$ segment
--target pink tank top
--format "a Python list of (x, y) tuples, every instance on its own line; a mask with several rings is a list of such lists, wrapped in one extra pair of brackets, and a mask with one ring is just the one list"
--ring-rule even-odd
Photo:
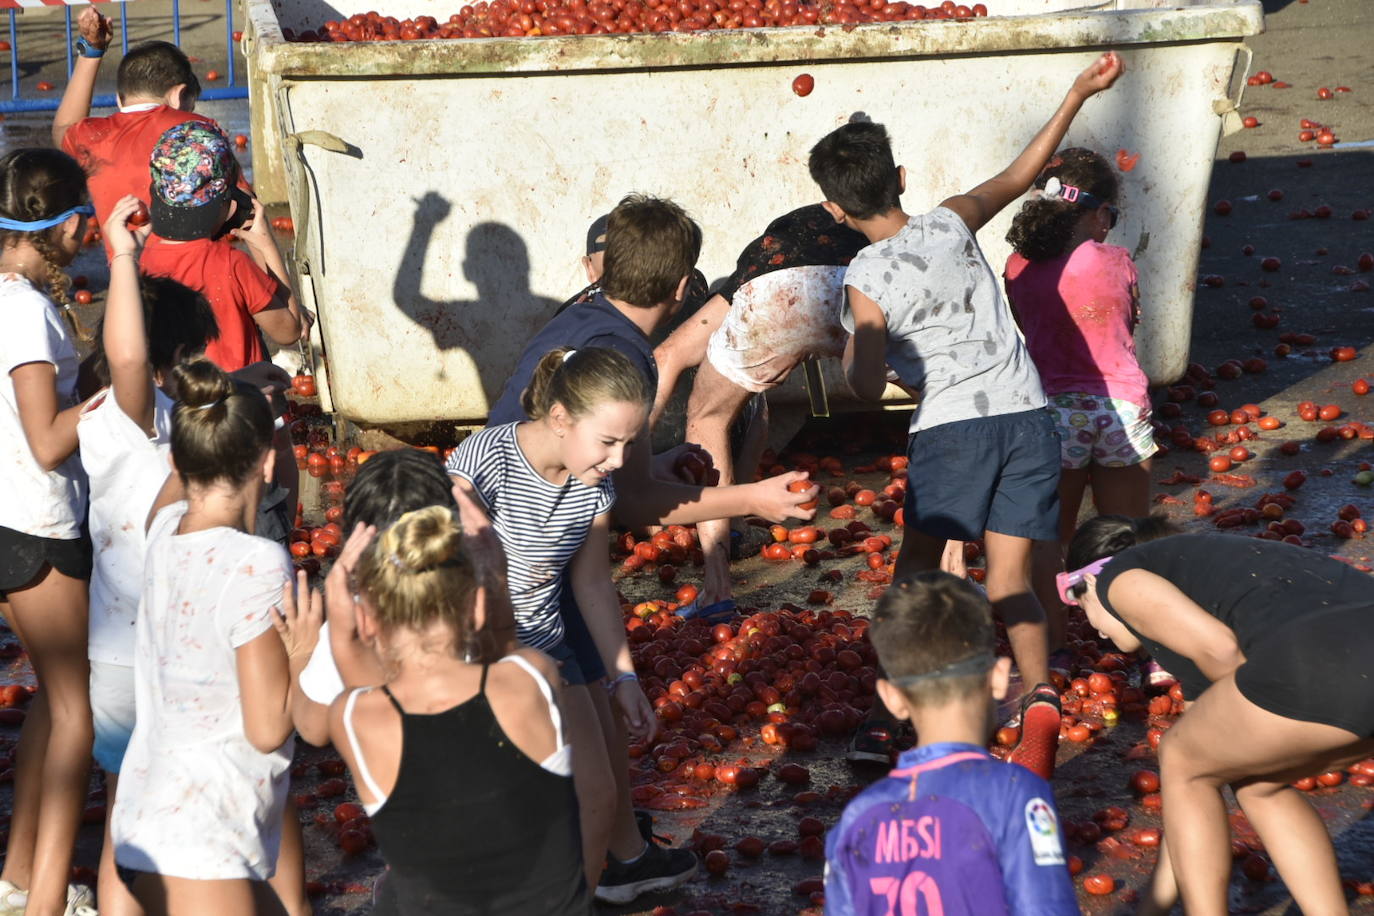
[(1009, 259), (1004, 274), (1007, 293), (1047, 395), (1078, 393), (1122, 399), (1142, 406), (1148, 403), (1148, 381), (1137, 360), (1132, 333), (1138, 319), (1137, 271), (1126, 249), (1087, 240), (1067, 255), (1047, 261), (1031, 262), (1014, 252)]

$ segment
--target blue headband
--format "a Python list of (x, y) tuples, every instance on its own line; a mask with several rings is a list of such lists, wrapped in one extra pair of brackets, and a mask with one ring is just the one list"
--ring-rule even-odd
[(0, 217), (0, 229), (27, 232), (36, 232), (59, 225), (73, 215), (93, 216), (95, 212), (91, 204), (82, 204), (67, 210), (55, 216), (46, 219), (31, 221), (21, 221)]

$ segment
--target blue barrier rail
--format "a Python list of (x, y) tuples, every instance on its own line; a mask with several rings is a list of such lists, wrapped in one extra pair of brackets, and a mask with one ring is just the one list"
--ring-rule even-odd
[[(0, 100), (0, 113), (55, 111), (61, 102), (60, 93), (54, 92), (38, 97), (25, 97), (21, 94), (20, 47), (17, 23), (18, 10), (10, 9), (8, 13), (8, 29), (10, 48), (10, 64), (11, 98)], [(225, 0), (225, 34), (227, 87), (204, 88), (199, 97), (202, 101), (247, 99), (248, 88), (238, 84), (234, 42), (234, 0)], [(122, 52), (127, 54), (130, 38), (125, 11), (128, 4), (120, 2), (111, 5), (117, 7), (117, 15), (113, 17)], [(69, 77), (74, 65), (72, 6), (66, 5), (64, 9), (67, 72)], [(180, 0), (173, 0), (172, 9), (173, 43), (181, 45)], [(102, 94), (92, 98), (92, 108), (114, 108), (117, 104), (114, 94)]]

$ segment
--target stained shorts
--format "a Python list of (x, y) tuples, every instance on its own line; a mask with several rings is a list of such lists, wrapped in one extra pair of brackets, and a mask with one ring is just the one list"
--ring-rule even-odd
[(1051, 412), (1041, 409), (946, 423), (912, 433), (908, 442), (908, 490), (904, 506), (904, 525), (932, 537), (962, 540), (981, 539), (985, 531), (1039, 540), (1058, 539), (1060, 446)]
[(1104, 467), (1124, 467), (1136, 465), (1150, 458), (1157, 450), (1153, 435), (1150, 407), (1126, 400), (1086, 394), (1065, 393), (1049, 397), (1050, 410), (1054, 413), (1061, 442), (1061, 466), (1067, 469), (1082, 469), (1092, 464)]
[(709, 340), (706, 358), (723, 377), (749, 392), (760, 393), (779, 385), (796, 365), (808, 357), (842, 357), (848, 335), (839, 321), (844, 292), (845, 266), (802, 266), (777, 270), (756, 277), (738, 288), (724, 320)]

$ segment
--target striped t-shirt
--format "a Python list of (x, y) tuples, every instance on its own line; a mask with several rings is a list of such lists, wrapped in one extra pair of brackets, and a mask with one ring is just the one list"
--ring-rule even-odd
[(448, 459), (447, 472), (470, 482), (487, 508), (493, 526), (506, 553), (508, 582), (515, 613), (517, 638), (526, 645), (543, 650), (556, 646), (563, 640), (564, 628), (560, 612), (560, 591), (566, 566), (584, 543), (594, 520), (611, 509), (616, 499), (610, 477), (593, 489), (571, 475), (560, 485), (550, 483), (537, 473), (520, 449), (516, 437), (517, 421), (480, 430), (464, 440)]

